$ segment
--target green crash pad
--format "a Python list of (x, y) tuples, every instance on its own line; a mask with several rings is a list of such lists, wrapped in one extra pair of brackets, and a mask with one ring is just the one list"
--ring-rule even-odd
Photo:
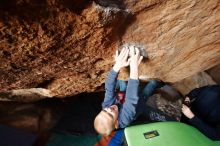
[(183, 124), (185, 123), (175, 122), (156, 122), (158, 123), (154, 123), (139, 125), (128, 127), (125, 130), (125, 135), (128, 146), (220, 146), (220, 141), (213, 141), (205, 136), (200, 131), (193, 127), (189, 125)]

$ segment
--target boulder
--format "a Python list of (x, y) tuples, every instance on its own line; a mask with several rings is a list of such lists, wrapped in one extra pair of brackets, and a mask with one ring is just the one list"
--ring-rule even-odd
[[(148, 55), (148, 59), (145, 59), (140, 66), (140, 76), (143, 78), (157, 78), (169, 82), (177, 82), (196, 73), (212, 67), (220, 62), (220, 6), (218, 0), (207, 1), (179, 0), (144, 0), (134, 1), (128, 0), (120, 1), (106, 0), (88, 1), (66, 0), (59, 1), (57, 0), (38, 1), (32, 0), (27, 1), (23, 0), (17, 1), (0, 1), (0, 92), (6, 92), (19, 89), (42, 88), (49, 90), (53, 97), (63, 97), (75, 95), (85, 92), (93, 92), (103, 88), (103, 84), (107, 74), (114, 62), (113, 56), (118, 47), (125, 43), (138, 45), (144, 48)], [(127, 74), (127, 70), (121, 74)]]

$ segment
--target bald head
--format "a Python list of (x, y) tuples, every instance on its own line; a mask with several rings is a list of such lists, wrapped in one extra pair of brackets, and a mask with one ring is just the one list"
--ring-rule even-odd
[(101, 111), (96, 117), (94, 121), (94, 127), (97, 132), (102, 135), (110, 135), (110, 133), (114, 130), (114, 126), (115, 124), (112, 118), (105, 112)]

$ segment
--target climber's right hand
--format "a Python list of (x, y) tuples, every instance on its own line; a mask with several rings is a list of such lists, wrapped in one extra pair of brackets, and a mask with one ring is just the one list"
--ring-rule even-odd
[(113, 66), (113, 70), (117, 72), (119, 72), (119, 70), (123, 67), (125, 67), (129, 65), (130, 61), (128, 58), (129, 51), (130, 50), (125, 47), (124, 46), (120, 53), (119, 55), (118, 50), (116, 51), (115, 60), (115, 65)]

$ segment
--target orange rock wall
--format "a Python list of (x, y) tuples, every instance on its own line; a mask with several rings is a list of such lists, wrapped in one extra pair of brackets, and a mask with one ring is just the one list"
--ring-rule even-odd
[(136, 42), (143, 45), (147, 50), (149, 57), (149, 61), (143, 64), (142, 65), (140, 70), (142, 75), (147, 78), (159, 78), (166, 81), (175, 82), (192, 75), (200, 71), (202, 71), (212, 67), (220, 63), (220, 2), (217, 0), (213, 0), (209, 1), (203, 0), (196, 1), (192, 0), (168, 0), (164, 1), (158, 0), (143, 0), (139, 2), (134, 2), (128, 1), (127, 7), (134, 15), (134, 20), (130, 26), (126, 29), (126, 33), (122, 37), (124, 42)]
[(104, 1), (99, 0), (95, 1), (59, 0), (44, 0), (40, 1), (34, 0), (25, 0), (13, 1), (3, 1), (0, 5), (0, 88), (2, 92), (14, 89), (33, 88), (48, 88), (54, 96), (61, 97), (75, 95), (84, 92), (92, 92), (98, 90), (103, 84), (106, 76), (113, 63), (112, 56), (117, 48), (124, 43), (136, 43), (145, 47), (148, 53), (149, 59), (140, 65), (140, 75), (145, 78), (159, 78), (166, 81), (175, 82), (198, 72), (212, 67), (220, 62), (220, 5), (218, 0), (201, 0), (197, 1), (191, 0), (147, 0), (133, 1), (129, 0), (119, 1), (108, 0)]

